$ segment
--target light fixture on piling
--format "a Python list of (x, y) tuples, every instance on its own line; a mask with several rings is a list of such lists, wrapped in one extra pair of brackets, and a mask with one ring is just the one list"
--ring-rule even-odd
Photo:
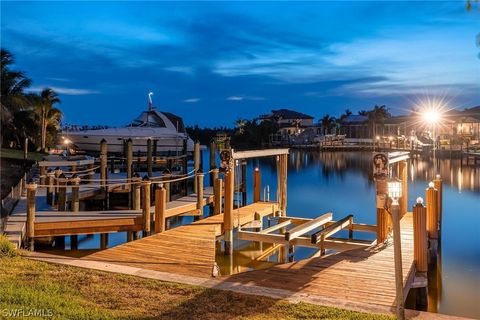
[(402, 195), (402, 184), (401, 180), (397, 179), (392, 179), (387, 182), (387, 184), (388, 194), (390, 198), (394, 200), (395, 203)]
[(389, 140), (392, 141), (393, 141), (393, 136), (389, 136)]
[(70, 140), (66, 138), (65, 138), (63, 142), (63, 144), (68, 145), (71, 143), (71, 140)]
[(430, 181), (428, 185), (429, 187), (430, 188), (434, 188), (434, 186), (435, 186), (433, 181), (431, 181), (431, 183)]
[(380, 140), (380, 136), (376, 136), (376, 140)]
[(422, 204), (423, 206), (424, 200), (422, 197), (418, 197), (416, 200), (417, 205), (418, 204)]

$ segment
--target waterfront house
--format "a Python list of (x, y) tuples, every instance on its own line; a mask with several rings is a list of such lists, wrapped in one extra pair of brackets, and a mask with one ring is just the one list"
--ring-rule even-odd
[(277, 110), (272, 110), (270, 114), (262, 115), (258, 118), (262, 121), (270, 121), (276, 123), (279, 129), (276, 134), (273, 134), (270, 138), (273, 145), (288, 145), (294, 142), (296, 137), (302, 134), (307, 129), (313, 126), (313, 117), (309, 115), (299, 112), (287, 109), (279, 109)]

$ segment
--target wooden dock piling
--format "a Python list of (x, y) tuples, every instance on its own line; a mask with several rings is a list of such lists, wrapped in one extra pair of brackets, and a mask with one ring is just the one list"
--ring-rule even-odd
[(59, 184), (58, 191), (59, 189), (58, 197), (57, 210), (60, 211), (66, 211), (66, 196), (67, 190), (66, 188), (67, 184), (67, 180), (64, 174), (62, 173), (59, 177), (57, 181), (58, 186)]
[(47, 167), (43, 166), (40, 166), (40, 185), (44, 185), (46, 181)]
[(101, 185), (103, 190), (106, 191), (106, 187), (107, 183), (106, 178), (107, 180), (107, 156), (108, 148), (107, 143), (105, 139), (102, 139), (100, 144), (100, 156), (101, 164), (100, 173)]
[(196, 177), (197, 185), (197, 210), (200, 214), (197, 216), (195, 216), (196, 220), (204, 218), (203, 217), (203, 213), (204, 193), (204, 186), (203, 188), (204, 182), (204, 174), (201, 170), (197, 173)]
[(153, 164), (152, 154), (153, 150), (152, 149), (152, 139), (148, 139), (147, 142), (147, 173), (150, 178), (152, 175), (152, 162)]
[(401, 180), (402, 186), (402, 194), (403, 196), (399, 199), (400, 205), (400, 213), (401, 217), (407, 213), (408, 207), (408, 164), (406, 160), (402, 160), (398, 165), (399, 165), (399, 176)]
[(132, 179), (132, 209), (136, 210), (140, 210), (141, 208), (141, 179), (138, 174), (135, 174), (133, 178)]
[(100, 235), (100, 247), (101, 249), (105, 249), (108, 248), (108, 233), (103, 233), (101, 234)]
[(62, 170), (57, 167), (56, 167), (54, 171), (54, 186), (55, 184), (54, 191), (54, 202), (56, 206), (58, 204), (59, 190), (59, 178), (62, 173)]
[(234, 189), (234, 169), (232, 165), (225, 174), (225, 184), (224, 207), (224, 222), (223, 226), (224, 230), (225, 252), (226, 255), (233, 255), (233, 229), (234, 225), (233, 216)]
[(224, 180), (216, 178), (214, 184), (214, 215), (220, 214), (222, 211), (222, 195), (223, 185), (223, 181)]
[(416, 205), (413, 206), (413, 225), (414, 247), (414, 260), (416, 267), (416, 271), (420, 273), (426, 273), (428, 270), (427, 252), (428, 248), (427, 233), (427, 224), (426, 209), (423, 205), (423, 199), (418, 197)]
[(217, 173), (217, 177), (215, 177), (215, 172), (213, 171), (216, 167), (216, 147), (215, 140), (212, 139), (210, 142), (209, 153), (210, 151), (209, 156), (210, 170), (212, 171), (210, 175), (210, 186), (214, 187), (214, 182), (215, 180), (218, 176), (218, 171)]
[(387, 239), (388, 235), (388, 229), (389, 223), (388, 214), (385, 208), (386, 196), (387, 188), (387, 184), (386, 180), (376, 180), (376, 190), (377, 212), (377, 244), (381, 244)]
[(131, 179), (133, 176), (133, 143), (131, 138), (129, 138), (126, 143), (126, 153), (127, 163), (126, 165), (127, 179)]
[(438, 191), (437, 198), (437, 219), (439, 234), (439, 238), (441, 238), (442, 221), (443, 207), (443, 182), (440, 175), (436, 175), (436, 178), (433, 180), (434, 184), (434, 188)]
[(159, 233), (165, 231), (165, 218), (167, 199), (166, 189), (162, 187), (156, 189), (155, 196), (155, 233)]
[(35, 221), (35, 198), (37, 187), (36, 183), (31, 183), (26, 185), (27, 191), (27, 234), (29, 250), (34, 251), (34, 237), (35, 233), (34, 229)]
[(258, 202), (260, 201), (261, 189), (261, 175), (260, 170), (257, 166), (254, 170), (253, 179), (254, 183), (253, 188), (253, 202)]
[(54, 172), (49, 169), (47, 172), (47, 179), (46, 183), (48, 186), (47, 188), (46, 201), (48, 205), (53, 206), (54, 202), (53, 200), (54, 198), (54, 184), (55, 176)]
[(427, 225), (428, 237), (435, 240), (438, 239), (438, 207), (437, 209), (438, 203), (438, 191), (434, 188), (434, 184), (435, 183), (431, 182), (426, 190), (426, 201), (427, 221)]
[(80, 183), (81, 179), (77, 176), (74, 176), (72, 180), (71, 178), (72, 186), (71, 206), (71, 211), (74, 212), (78, 212), (79, 210), (79, 193)]
[(286, 216), (287, 198), (287, 181), (288, 159), (288, 154), (283, 154), (279, 155), (279, 184), (278, 188), (279, 192), (279, 200), (278, 198), (280, 212), (282, 216)]
[[(194, 145), (194, 168), (196, 174), (200, 169), (200, 142), (198, 141), (196, 141)], [(196, 179), (194, 182), (194, 193), (197, 193), (198, 188), (197, 181)]]
[[(79, 185), (81, 180), (78, 176), (74, 176), (72, 180), (72, 190), (71, 207), (71, 211), (74, 212), (78, 212), (79, 210)], [(71, 250), (77, 250), (78, 248), (78, 236), (76, 235), (71, 235), (70, 238), (70, 246)]]
[(142, 210), (144, 225), (144, 236), (146, 236), (150, 234), (151, 226), (150, 205), (151, 206), (150, 202), (151, 198), (150, 196), (151, 188), (151, 181), (147, 178), (149, 177), (144, 177), (143, 181), (142, 182), (143, 192)]
[(242, 159), (241, 162), (241, 186), (242, 200), (242, 204), (244, 207), (247, 203), (247, 197), (246, 178), (247, 159)]

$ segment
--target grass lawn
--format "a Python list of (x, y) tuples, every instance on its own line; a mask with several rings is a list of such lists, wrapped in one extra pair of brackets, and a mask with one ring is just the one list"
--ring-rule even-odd
[[(21, 160), (25, 159), (24, 158), (23, 150), (1, 148), (1, 152), (0, 154), (1, 158), (17, 159)], [(38, 161), (42, 160), (42, 159), (45, 155), (44, 153), (34, 152), (29, 151), (28, 154), (28, 160)]]
[(223, 319), (394, 319), (389, 316), (368, 314), (302, 303), (294, 304), (285, 301), (199, 287), (102, 272), (29, 260), (21, 257), (12, 257), (2, 256), (0, 260), (0, 318), (7, 316), (6, 312), (20, 308), (25, 313), (31, 310), (43, 310), (44, 314), (52, 314), (54, 319)]

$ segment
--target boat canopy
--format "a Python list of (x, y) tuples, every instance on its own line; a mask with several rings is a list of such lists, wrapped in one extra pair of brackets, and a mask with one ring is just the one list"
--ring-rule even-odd
[(166, 128), (174, 130), (180, 133), (185, 133), (185, 128), (183, 122), (181, 118), (171, 113), (164, 112), (160, 112), (157, 110), (143, 111), (137, 118), (128, 125), (128, 127), (143, 127), (162, 128)]

